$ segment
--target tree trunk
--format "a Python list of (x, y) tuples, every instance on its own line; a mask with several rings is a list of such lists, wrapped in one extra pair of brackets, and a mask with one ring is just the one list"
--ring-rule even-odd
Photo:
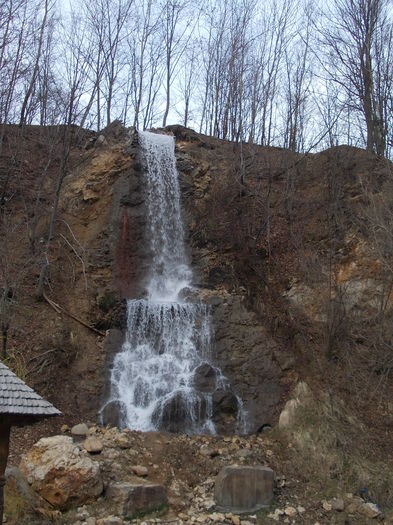
[(5, 469), (6, 469), (9, 447), (10, 425), (1, 421), (0, 426), (0, 525), (3, 523), (4, 501)]
[(189, 98), (186, 98), (185, 104), (184, 119), (184, 127), (187, 127), (188, 123), (189, 111)]
[(51, 217), (49, 228), (49, 232), (44, 255), (45, 261), (44, 259), (39, 278), (37, 293), (37, 300), (42, 300), (43, 298), (45, 281), (49, 265), (49, 255), (54, 235), (55, 225), (57, 217), (57, 213), (62, 187), (64, 179), (67, 173), (67, 162), (71, 147), (71, 139), (70, 135), (71, 131), (71, 127), (70, 120), (71, 122), (72, 107), (69, 113), (68, 122), (63, 141), (63, 150), (59, 175), (55, 197)]
[(166, 127), (168, 114), (169, 114), (170, 102), (170, 76), (169, 71), (167, 75), (166, 90), (166, 106), (164, 114), (163, 119), (162, 127)]
[(48, 14), (49, 7), (48, 0), (45, 0), (44, 16), (41, 24), (40, 31), (37, 53), (35, 61), (31, 78), (26, 92), (23, 101), (20, 116), (19, 126), (21, 126), (25, 123), (27, 106), (31, 97), (36, 80), (38, 72), (43, 40)]
[(51, 218), (50, 224), (47, 244), (44, 256), (46, 256), (40, 273), (37, 294), (37, 299), (42, 300), (44, 292), (44, 288), (45, 280), (47, 273), (49, 265), (49, 255), (51, 244), (53, 240), (54, 234), (55, 224), (57, 216), (57, 212), (61, 191), (62, 185), (65, 175), (65, 167), (63, 167), (60, 174), (52, 213)]
[(2, 346), (1, 344), (2, 349), (1, 351), (2, 359), (5, 359), (7, 356), (7, 345), (8, 335), (9, 325), (7, 324), (4, 326), (3, 326), (1, 331), (2, 335)]

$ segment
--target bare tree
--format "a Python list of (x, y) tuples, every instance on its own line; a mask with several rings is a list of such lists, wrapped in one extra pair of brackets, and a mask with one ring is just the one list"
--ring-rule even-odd
[(39, 109), (39, 122), (41, 126), (49, 125), (56, 121), (56, 107), (54, 103), (54, 97), (53, 88), (56, 84), (53, 72), (53, 69), (56, 58), (54, 54), (54, 37), (56, 26), (54, 16), (48, 22), (47, 33), (46, 31), (45, 40), (42, 46), (41, 58), (37, 76), (37, 101)]
[(301, 27), (297, 30), (300, 37), (291, 47), (286, 49), (285, 54), (286, 74), (287, 78), (286, 87), (287, 115), (286, 114), (285, 146), (293, 151), (299, 151), (304, 143), (304, 131), (305, 109), (311, 77), (309, 54), (312, 13), (308, 5), (308, 9), (302, 13), (301, 22)]
[(20, 306), (18, 303), (18, 295), (26, 275), (31, 266), (32, 260), (24, 253), (16, 255), (14, 247), (18, 244), (23, 247), (26, 230), (24, 223), (14, 216), (10, 210), (2, 209), (0, 212), (0, 234), (2, 241), (0, 248), (0, 336), (1, 340), (0, 355), (3, 360), (7, 357), (8, 350), (7, 345), (10, 331), (14, 323), (15, 316)]
[(217, 136), (218, 132), (218, 114), (222, 95), (225, 76), (225, 64), (226, 60), (225, 51), (225, 45), (228, 11), (227, 1), (218, 4), (213, 0), (205, 10), (202, 24), (204, 30), (200, 37), (201, 46), (203, 50), (203, 62), (204, 70), (203, 74), (204, 92), (202, 103), (202, 108), (200, 126), (200, 130), (208, 134)]
[(146, 78), (149, 74), (149, 62), (156, 62), (161, 53), (161, 47), (156, 37), (159, 25), (159, 18), (153, 7), (153, 0), (147, 0), (147, 2), (143, 2), (140, 11), (133, 38), (129, 38), (129, 47), (133, 61), (131, 66), (133, 73), (134, 112), (133, 127), (139, 127), (140, 123), (140, 114), (143, 109), (145, 96)]
[(91, 54), (85, 46), (92, 46), (86, 36), (86, 28), (85, 21), (77, 19), (73, 12), (71, 16), (72, 25), (69, 29), (68, 37), (64, 43), (63, 63), (59, 67), (59, 76), (62, 72), (65, 76), (62, 84), (64, 88), (58, 103), (62, 107), (63, 113), (60, 123), (62, 149), (56, 189), (54, 197), (47, 238), (42, 258), (42, 262), (37, 291), (37, 298), (42, 299), (44, 292), (44, 287), (49, 265), (49, 258), (55, 230), (59, 202), (64, 181), (70, 169), (70, 156), (74, 142), (77, 138), (80, 128), (75, 127), (83, 116), (85, 112), (84, 99), (87, 90), (90, 86), (89, 79), (89, 66), (84, 57)]
[(87, 57), (90, 65), (92, 86), (88, 108), (91, 109), (95, 97), (96, 103), (96, 114), (97, 128), (100, 129), (102, 124), (103, 98), (105, 102), (106, 125), (110, 125), (113, 105), (120, 73), (123, 64), (122, 59), (123, 44), (127, 36), (127, 23), (134, 0), (100, 0), (96, 2), (85, 0), (84, 13), (89, 30), (87, 35), (95, 52)]
[[(17, 100), (17, 87), (23, 73), (24, 67), (23, 62), (28, 41), (27, 33), (28, 31), (28, 5), (27, 0), (17, 0), (9, 2), (6, 0), (0, 4), (0, 29), (1, 33), (0, 66), (0, 78), (1, 82), (0, 93), (0, 119), (1, 123), (0, 134), (0, 155), (2, 150), (5, 128), (9, 120), (14, 117), (13, 113)], [(1, 193), (4, 195), (8, 181), (6, 177)]]
[(192, 41), (189, 45), (183, 57), (181, 69), (181, 73), (179, 76), (179, 90), (182, 94), (183, 106), (183, 124), (186, 128), (189, 123), (192, 99), (192, 95), (195, 93), (198, 79), (198, 49), (196, 41)]
[(281, 65), (288, 39), (287, 29), (293, 7), (291, 0), (284, 0), (281, 7), (275, 2), (273, 2), (271, 13), (269, 14), (268, 25), (269, 36), (267, 44), (266, 67), (264, 72), (262, 112), (260, 119), (260, 140), (263, 145), (271, 145), (273, 137), (274, 108), (276, 101), (278, 82)]
[(41, 21), (39, 27), (36, 49), (34, 51), (34, 55), (31, 74), (28, 80), (25, 94), (23, 98), (20, 114), (19, 125), (22, 126), (26, 121), (26, 112), (35, 87), (39, 69), (39, 65), (46, 32), (48, 19), (50, 12), (53, 8), (54, 4), (54, 0), (44, 0), (44, 7)]
[(240, 141), (248, 136), (249, 142), (261, 142), (268, 145), (273, 141), (275, 121), (278, 117), (277, 109), (280, 94), (279, 83), (284, 53), (289, 41), (289, 28), (293, 4), (290, 0), (285, 0), (281, 3), (275, 2), (263, 9), (253, 0), (217, 3), (213, 0), (204, 14), (204, 21), (201, 36), (203, 44), (203, 93), (200, 129), (217, 137)]
[(353, 110), (360, 111), (364, 119), (366, 127), (366, 141), (367, 149), (381, 155), (385, 154), (387, 132), (386, 111), (386, 95), (389, 90), (386, 83), (392, 81), (385, 74), (390, 70), (392, 58), (390, 47), (387, 57), (385, 48), (386, 40), (391, 40), (391, 24), (388, 19), (387, 14), (388, 8), (391, 4), (389, 0), (337, 0), (326, 13), (325, 26), (320, 29), (323, 42), (331, 56), (329, 71), (331, 77), (347, 94), (349, 103)]
[(183, 19), (183, 16), (189, 4), (188, 0), (165, 0), (162, 4), (162, 34), (165, 46), (165, 85), (166, 101), (162, 124), (165, 128), (171, 104), (171, 88), (176, 69), (187, 45), (192, 31), (190, 31), (191, 19)]

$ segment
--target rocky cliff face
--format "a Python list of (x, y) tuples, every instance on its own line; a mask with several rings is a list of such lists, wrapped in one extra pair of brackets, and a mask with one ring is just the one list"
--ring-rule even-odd
[[(392, 362), (393, 200), (391, 163), (355, 148), (341, 146), (316, 154), (300, 155), (274, 148), (234, 144), (205, 137), (179, 126), (166, 129), (175, 135), (177, 163), (180, 174), (182, 210), (193, 274), (194, 296), (210, 306), (214, 331), (214, 361), (230, 380), (234, 391), (242, 397), (249, 420), (249, 437), (228, 436), (235, 428), (234, 397), (216, 394), (214, 419), (222, 436), (193, 436), (130, 432), (95, 426), (97, 412), (107, 395), (108, 373), (114, 354), (121, 348), (125, 325), (125, 298), (142, 296), (150, 253), (146, 236), (144, 179), (136, 136), (116, 124), (101, 136), (85, 133), (72, 152), (71, 169), (64, 184), (45, 293), (52, 302), (37, 303), (34, 295), (56, 182), (57, 158), (42, 189), (35, 253), (30, 250), (25, 217), (35, 204), (36, 186), (46, 153), (40, 130), (27, 129), (29, 159), (20, 188), (17, 177), (11, 179), (7, 216), (13, 228), (1, 229), (0, 265), (5, 253), (13, 255), (7, 268), (22, 278), (14, 291), (12, 327), (9, 332), (10, 363), (30, 384), (62, 410), (64, 417), (12, 433), (10, 464), (16, 464), (18, 455), (41, 437), (59, 433), (61, 426), (90, 420), (90, 437), (103, 441), (99, 447), (89, 441), (76, 451), (63, 436), (60, 440), (72, 454), (71, 463), (81, 455), (100, 454), (105, 495), (106, 482), (124, 483), (137, 464), (148, 465), (148, 480), (165, 486), (171, 511), (180, 512), (177, 522), (224, 523), (222, 516), (209, 511), (214, 479), (220, 468), (235, 463), (255, 465), (265, 462), (276, 471), (277, 509), (268, 516), (257, 516), (257, 522), (295, 519), (302, 523), (330, 523), (347, 519), (364, 524), (392, 508)], [(96, 507), (71, 512), (69, 523), (112, 514), (105, 496)], [(210, 387), (214, 370), (202, 365), (195, 379), (200, 390)], [(366, 487), (369, 500), (363, 501), (358, 487)], [(4, 152), (0, 167), (11, 162)], [(225, 517), (226, 522), (238, 523), (237, 516)]]
[[(211, 270), (210, 254), (197, 243), (190, 242), (190, 256), (192, 260), (195, 280), (195, 296), (211, 306), (213, 329), (213, 364), (220, 367), (233, 386), (233, 392), (243, 400), (246, 422), (244, 429), (248, 432), (255, 432), (272, 425), (278, 409), (283, 388), (281, 384), (284, 374), (276, 358), (278, 345), (270, 335), (263, 322), (250, 307), (245, 290), (227, 289), (221, 279), (224, 273), (219, 258), (216, 266)], [(149, 242), (146, 238), (146, 212), (143, 170), (138, 152), (137, 134), (128, 138), (130, 145), (123, 145), (122, 155), (131, 157), (131, 162), (125, 173), (115, 180), (105, 182), (112, 185), (112, 200), (107, 224), (100, 226), (101, 249), (90, 258), (90, 264), (111, 267), (115, 270), (114, 289), (110, 291), (117, 298), (120, 294), (133, 298), (143, 296), (143, 286), (150, 255), (148, 251)], [(182, 151), (181, 142), (177, 156), (182, 184), (182, 203), (187, 231), (195, 230), (199, 219), (195, 204), (200, 200), (205, 206), (208, 195), (211, 166), (205, 163), (192, 161), (190, 155)], [(219, 432), (226, 434), (240, 430), (237, 418), (238, 401), (232, 392), (216, 392), (213, 401), (213, 419)], [(103, 151), (91, 167), (84, 171), (83, 178), (78, 177), (68, 185), (68, 193), (82, 195), (83, 202), (98, 198), (99, 180), (104, 174), (97, 172), (96, 166), (107, 169), (105, 153)], [(108, 393), (108, 373), (114, 354), (120, 350), (123, 336), (118, 330), (122, 326), (119, 318), (120, 325), (116, 327), (117, 331), (111, 330), (104, 341), (104, 348), (106, 352), (103, 395), (97, 402), (102, 401)], [(171, 421), (170, 429), (184, 427)], [(171, 410), (171, 419), (177, 418), (177, 410)], [(115, 166), (120, 161), (115, 161), (112, 156), (112, 162)], [(197, 234), (205, 235), (203, 228)], [(113, 423), (113, 413), (110, 417)]]
[[(181, 180), (183, 213), (194, 274), (196, 296), (211, 305), (214, 333), (214, 358), (244, 402), (250, 433), (273, 425), (286, 392), (299, 373), (296, 361), (310, 360), (310, 352), (304, 352), (305, 344), (328, 356), (336, 353), (337, 344), (349, 343), (339, 339), (353, 315), (355, 322), (376, 317), (383, 294), (383, 262), (373, 257), (370, 239), (360, 228), (362, 222), (377, 220), (369, 201), (380, 184), (387, 184), (386, 167), (360, 150), (340, 149), (312, 156), (302, 156), (279, 150), (254, 147), (244, 148), (242, 166), (237, 146), (200, 136), (181, 127), (171, 127), (168, 131), (175, 134), (177, 142), (177, 162)], [(120, 285), (131, 298), (141, 294), (149, 256), (144, 231), (144, 184), (135, 135), (131, 152), (133, 158), (128, 175), (128, 186), (112, 205), (118, 218), (116, 229), (121, 231), (113, 258), (113, 267), (121, 267)], [(218, 428), (223, 432), (232, 432), (235, 427), (234, 408), (228, 398), (216, 402)], [(110, 355), (117, 350), (121, 335), (112, 333), (107, 340)], [(239, 183), (241, 170), (245, 173), (245, 187)], [(132, 235), (127, 244), (124, 235)]]
[[(244, 402), (249, 421), (248, 432), (257, 432), (275, 424), (292, 384), (302, 377), (318, 387), (326, 382), (344, 396), (352, 390), (347, 387), (349, 379), (356, 390), (356, 403), (367, 404), (362, 392), (371, 383), (384, 398), (391, 389), (385, 364), (390, 340), (391, 286), (390, 203), (390, 164), (354, 148), (340, 147), (314, 155), (298, 155), (281, 149), (228, 143), (202, 136), (176, 125), (165, 131), (175, 134), (183, 213), (196, 295), (211, 306), (214, 332), (214, 358)], [(125, 320), (125, 298), (142, 296), (150, 253), (146, 236), (144, 181), (136, 135), (115, 124), (101, 136), (89, 136), (74, 152), (76, 160), (64, 186), (57, 229), (58, 242), (52, 256), (48, 295), (64, 309), (107, 336), (98, 335), (68, 316), (42, 304), (37, 310), (31, 290), (26, 295), (26, 308), (17, 321), (35, 342), (27, 353), (31, 382), (64, 411), (67, 422), (80, 417), (94, 419), (107, 392), (108, 370), (114, 353), (120, 349)], [(216, 398), (217, 420), (223, 433), (234, 431), (232, 400)], [(11, 345), (23, 345), (23, 338), (17, 330), (11, 338)], [(41, 356), (49, 348), (56, 349), (49, 360)], [(15, 210), (23, 216), (23, 203), (14, 202)], [(59, 373), (64, 377), (60, 392), (56, 384)], [(45, 233), (45, 220), (40, 221), (39, 232)], [(52, 187), (48, 184), (48, 202)]]

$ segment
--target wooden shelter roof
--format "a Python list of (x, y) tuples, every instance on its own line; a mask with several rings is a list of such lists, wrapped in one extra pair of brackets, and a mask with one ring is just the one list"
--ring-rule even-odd
[(43, 418), (52, 416), (56, 416), (62, 414), (52, 404), (45, 400), (19, 378), (5, 365), (0, 360), (0, 418), (5, 415), (14, 416), (26, 416), (34, 418)]

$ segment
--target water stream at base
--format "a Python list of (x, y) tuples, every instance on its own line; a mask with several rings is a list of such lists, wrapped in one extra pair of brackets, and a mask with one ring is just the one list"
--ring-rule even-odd
[[(115, 357), (111, 374), (111, 390), (110, 401), (118, 401), (122, 407), (122, 424), (132, 429), (145, 431), (163, 429), (171, 431), (185, 431), (189, 433), (216, 433), (213, 419), (213, 395), (216, 390), (226, 390), (230, 388), (229, 382), (218, 368), (211, 365), (211, 336), (209, 308), (201, 303), (188, 303), (180, 299), (181, 291), (190, 287), (192, 274), (185, 251), (184, 234), (180, 210), (180, 194), (174, 147), (174, 138), (168, 135), (140, 132), (139, 139), (146, 170), (148, 225), (152, 257), (147, 288), (147, 299), (127, 300), (127, 334), (121, 350)], [(196, 371), (207, 362), (214, 373), (214, 379), (209, 388), (196, 389)], [(238, 421), (240, 426), (245, 419), (241, 401), (238, 397)]]

